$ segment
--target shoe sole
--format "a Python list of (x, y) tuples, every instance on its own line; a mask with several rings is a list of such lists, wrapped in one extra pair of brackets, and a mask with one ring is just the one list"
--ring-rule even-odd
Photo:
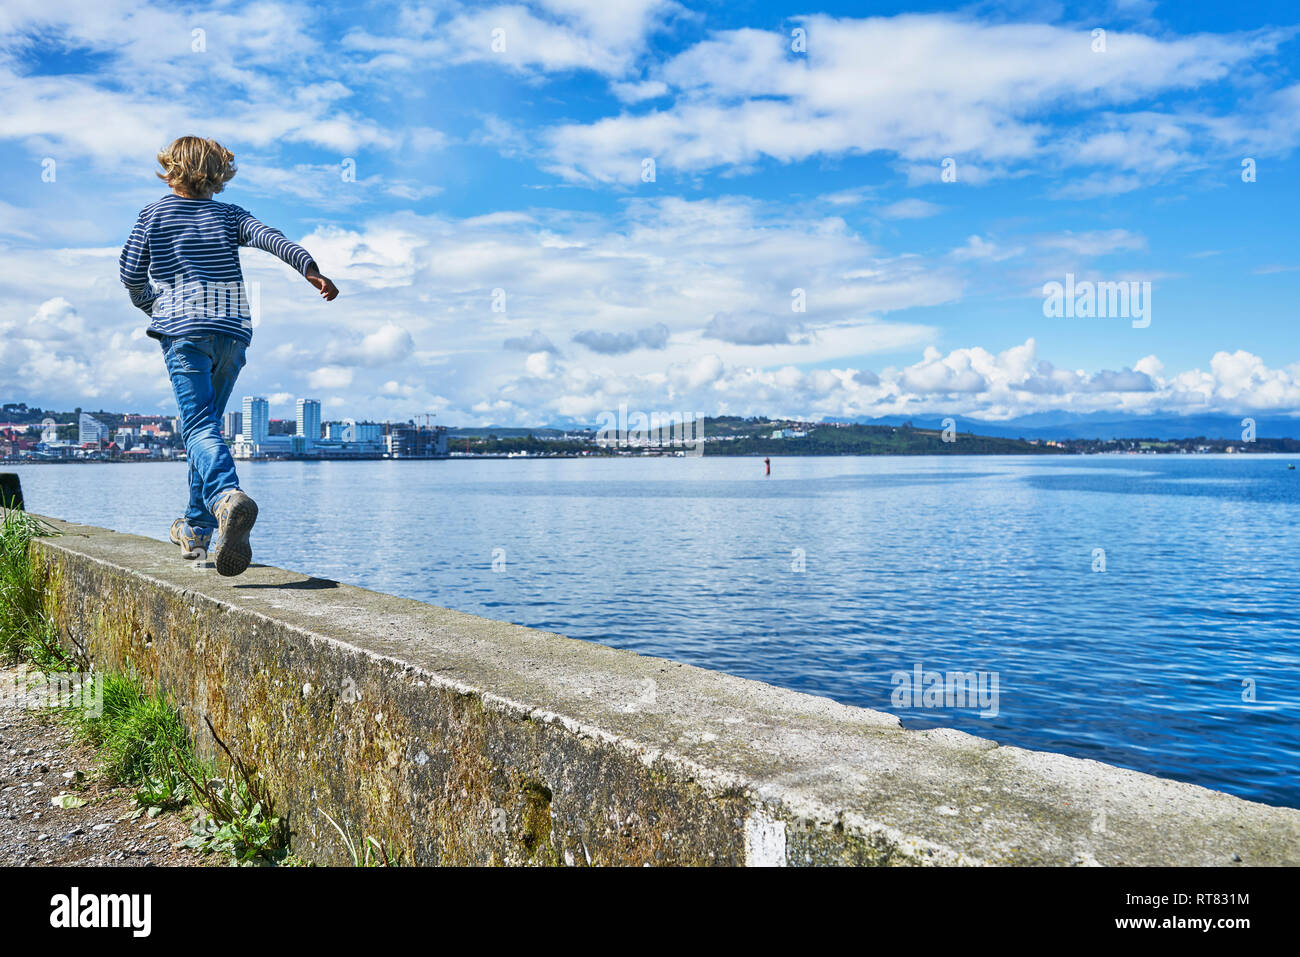
[(217, 534), (221, 540), (213, 555), (216, 570), (220, 576), (231, 577), (242, 574), (250, 564), (252, 555), (249, 535), (256, 521), (258, 510), (256, 503), (248, 496), (241, 496), (239, 500), (232, 504)]

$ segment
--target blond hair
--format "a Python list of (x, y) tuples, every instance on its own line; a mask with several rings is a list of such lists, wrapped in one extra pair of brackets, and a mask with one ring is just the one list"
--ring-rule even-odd
[(227, 183), (237, 172), (233, 154), (215, 140), (194, 136), (183, 136), (173, 141), (168, 147), (157, 154), (157, 160), (164, 170), (156, 175), (173, 187), (179, 187), (194, 197), (206, 197), (222, 191)]

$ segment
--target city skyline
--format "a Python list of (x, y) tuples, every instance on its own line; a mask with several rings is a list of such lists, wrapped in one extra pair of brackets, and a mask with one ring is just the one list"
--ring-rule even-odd
[[(299, 397), (292, 431), (271, 428), (272, 423), (284, 424), (286, 420), (269, 418), (267, 398), (251, 395), (238, 399), (239, 408), (223, 413), (220, 430), (235, 459), (302, 458), (374, 459), (379, 458), (444, 458), (448, 456), (447, 427), (409, 421), (381, 423), (350, 418), (322, 421), (320, 400)], [(172, 459), (185, 454), (180, 435), (181, 419), (176, 416), (77, 410), (72, 413), (51, 412), (23, 403), (6, 403), (3, 411), (26, 415), (39, 414), (41, 419), (25, 423), (0, 422), (0, 459), (19, 461), (119, 461), (125, 459)], [(59, 422), (53, 415), (76, 416), (73, 422)]]

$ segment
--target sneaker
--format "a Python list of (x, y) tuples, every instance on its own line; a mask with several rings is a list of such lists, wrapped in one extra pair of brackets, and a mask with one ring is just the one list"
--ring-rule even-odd
[(212, 510), (218, 521), (218, 529), (213, 541), (212, 555), (218, 575), (235, 576), (244, 572), (250, 563), (252, 555), (248, 536), (257, 518), (258, 508), (255, 502), (241, 490), (232, 488), (219, 494)]
[(170, 541), (181, 548), (183, 557), (187, 559), (205, 558), (212, 535), (212, 529), (191, 527), (184, 519), (178, 519), (173, 522), (170, 531)]

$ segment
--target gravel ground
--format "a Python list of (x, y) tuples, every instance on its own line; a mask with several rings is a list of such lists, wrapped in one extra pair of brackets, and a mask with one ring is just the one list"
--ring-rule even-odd
[[(0, 668), (0, 866), (192, 866), (207, 862), (197, 852), (175, 846), (190, 836), (188, 825), (192, 811), (166, 812), (151, 820), (146, 814), (135, 820), (123, 819), (133, 811), (133, 787), (117, 787), (104, 780), (94, 750), (73, 740), (72, 731), (49, 710), (31, 707), (32, 701), (17, 685), (17, 668)], [(65, 793), (87, 802), (83, 807), (59, 808), (52, 802)]]

